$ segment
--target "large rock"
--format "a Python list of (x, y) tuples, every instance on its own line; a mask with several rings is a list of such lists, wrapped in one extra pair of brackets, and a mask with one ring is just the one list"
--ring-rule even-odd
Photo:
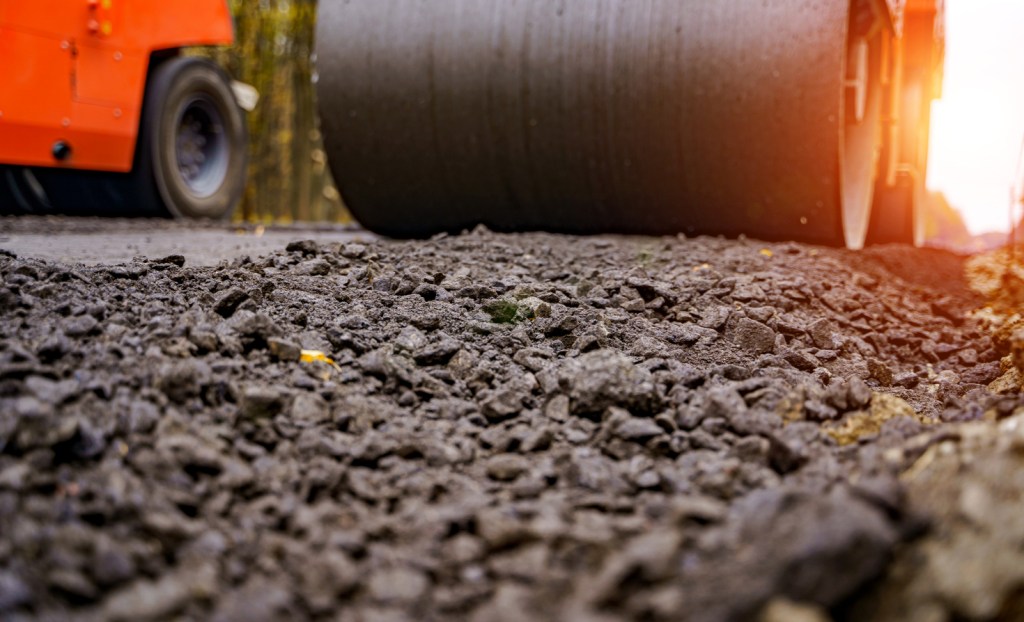
[(1024, 612), (1024, 513), (1020, 512), (1024, 499), (1024, 408), (1017, 415), (997, 424), (981, 422), (961, 425), (944, 436), (947, 440), (928, 449), (904, 476), (911, 510), (929, 518), (933, 526), (928, 535), (901, 550), (884, 583), (859, 605), (851, 619), (868, 619), (886, 622), (905, 620), (1020, 620)]
[(619, 406), (637, 413), (649, 413), (657, 409), (662, 401), (650, 372), (635, 366), (629, 358), (618, 352), (610, 350), (598, 350), (567, 361), (563, 366), (559, 374), (560, 385), (570, 398), (570, 408), (573, 413), (580, 414), (600, 413), (610, 406)]
[(751, 354), (759, 355), (773, 352), (775, 348), (776, 333), (765, 324), (748, 318), (740, 318), (732, 330), (730, 335), (733, 342)]

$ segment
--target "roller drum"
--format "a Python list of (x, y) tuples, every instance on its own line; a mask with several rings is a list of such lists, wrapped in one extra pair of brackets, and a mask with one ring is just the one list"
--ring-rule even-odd
[(321, 2), (318, 30), (318, 93), (329, 159), (344, 200), (364, 226), (388, 235), (415, 236), (485, 224), (497, 230), (547, 230), (576, 232), (744, 234), (858, 246), (860, 213), (843, 218), (844, 203), (871, 203), (852, 184), (870, 187), (875, 146), (868, 137), (850, 158), (845, 131), (851, 2), (844, 0), (335, 0)]

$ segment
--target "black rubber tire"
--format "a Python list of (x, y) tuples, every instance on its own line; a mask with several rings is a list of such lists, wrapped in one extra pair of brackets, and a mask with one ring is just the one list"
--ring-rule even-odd
[(43, 188), (42, 183), (34, 174), (32, 170), (21, 167), (12, 167), (0, 167), (0, 214), (9, 215), (26, 215), (51, 213), (53, 209)]
[[(147, 88), (133, 169), (127, 174), (44, 168), (30, 169), (44, 190), (42, 202), (32, 206), (30, 211), (76, 215), (131, 217), (169, 217), (204, 219), (223, 219), (229, 217), (241, 199), (246, 181), (248, 139), (244, 114), (235, 101), (227, 75), (215, 64), (205, 59), (175, 57), (162, 62), (152, 69)], [(222, 179), (201, 196), (192, 191), (177, 166), (177, 128), (190, 102), (198, 97), (208, 102), (223, 120)]]
[(7, 177), (7, 167), (0, 167), (0, 215), (11, 215), (17, 213), (16, 207), (15, 207), (13, 194), (8, 186)]
[(152, 184), (146, 182), (135, 172), (127, 174), (55, 169), (31, 169), (33, 173), (43, 186), (49, 207), (45, 212), (76, 216), (131, 217), (167, 217), (169, 214), (156, 198)]
[[(248, 138), (245, 116), (235, 100), (228, 76), (213, 62), (198, 58), (173, 58), (156, 68), (148, 85), (139, 147), (141, 168), (138, 172), (150, 177), (157, 193), (156, 197), (167, 212), (181, 218), (221, 219), (229, 217), (242, 198), (246, 182)], [(217, 160), (204, 163), (204, 174), (212, 173), (205, 188), (199, 189), (184, 176), (179, 165), (178, 141), (181, 123), (199, 104), (212, 116), (217, 116), (209, 122), (217, 128), (222, 149), (210, 155)]]

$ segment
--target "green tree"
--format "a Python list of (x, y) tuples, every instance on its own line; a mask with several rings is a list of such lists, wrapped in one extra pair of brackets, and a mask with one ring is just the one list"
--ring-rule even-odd
[(235, 18), (236, 42), (232, 48), (201, 52), (213, 56), (237, 79), (255, 87), (261, 95), (260, 105), (248, 116), (250, 131), (250, 180), (240, 213), (236, 217), (255, 222), (322, 221), (347, 221), (349, 217), (342, 204), (327, 167), (316, 113), (313, 62), (316, 0), (228, 0)]

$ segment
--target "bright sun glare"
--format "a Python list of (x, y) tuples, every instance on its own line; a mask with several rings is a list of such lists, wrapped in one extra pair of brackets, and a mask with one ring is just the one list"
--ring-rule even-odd
[(934, 104), (929, 178), (928, 187), (944, 192), (952, 205), (960, 210), (971, 233), (1009, 229), (1009, 194), (1024, 135), (1024, 0), (947, 0), (947, 49), (945, 91), (942, 99)]

